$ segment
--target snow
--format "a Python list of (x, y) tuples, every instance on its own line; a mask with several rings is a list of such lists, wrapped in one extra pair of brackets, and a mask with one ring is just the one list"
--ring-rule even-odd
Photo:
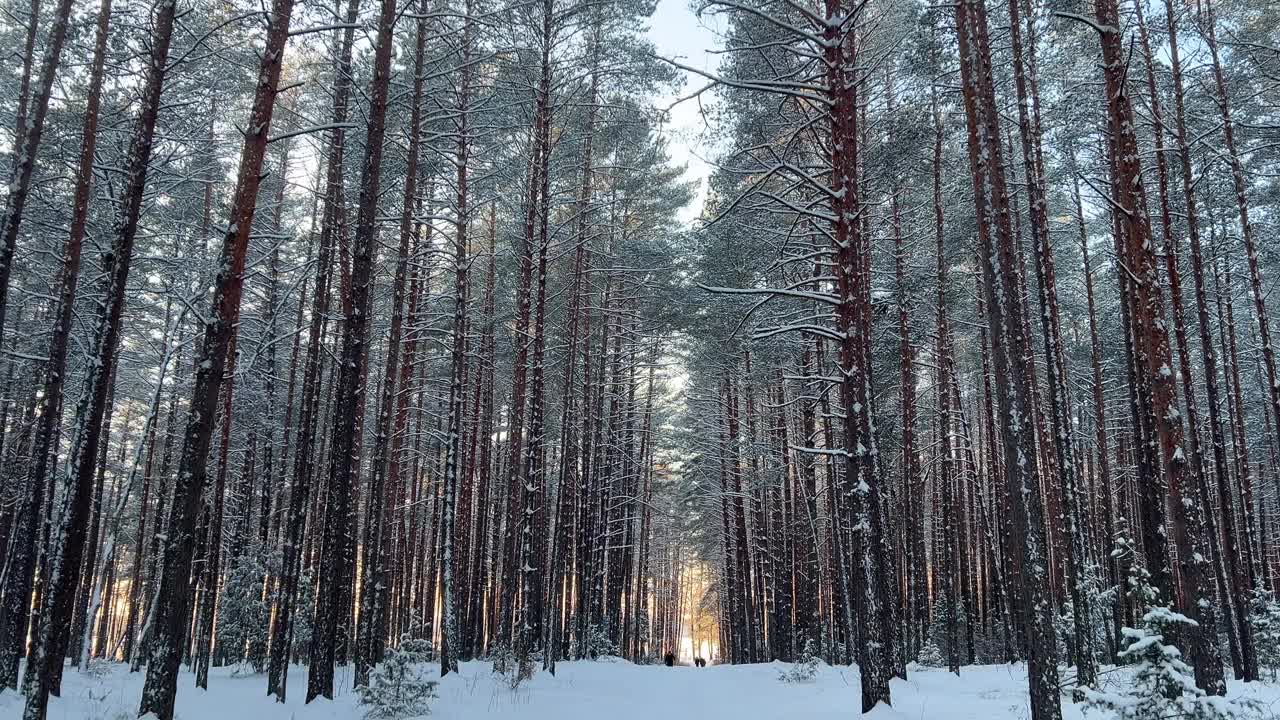
[[(461, 663), (460, 672), (442, 679), (428, 716), (432, 720), (772, 720), (847, 720), (866, 716), (878, 720), (1018, 720), (1029, 717), (1025, 668), (1021, 665), (966, 666), (958, 678), (944, 670), (912, 667), (907, 681), (895, 679), (892, 684), (893, 707), (878, 706), (868, 716), (859, 715), (860, 695), (857, 668), (820, 664), (812, 682), (789, 684), (777, 680), (784, 663), (697, 668), (634, 665), (623, 661), (558, 662), (556, 676), (539, 671), (532, 680), (513, 692), (486, 662)], [(294, 665), (290, 670), (288, 703), (280, 705), (265, 694), (265, 675), (236, 674), (229, 668), (212, 668), (207, 693), (195, 688), (193, 676), (184, 671), (178, 680), (177, 715), (180, 720), (360, 720), (365, 715), (351, 686), (352, 666), (338, 668), (335, 686), (342, 689), (336, 700), (305, 704), (306, 668)], [(61, 698), (51, 698), (48, 720), (122, 720), (135, 717), (144, 673), (128, 673), (125, 664), (98, 665), (92, 674), (67, 668)], [(1280, 706), (1280, 685), (1230, 683), (1229, 698), (1245, 694), (1261, 702), (1265, 716)], [(0, 695), (0, 720), (17, 720), (21, 715), (21, 697), (7, 691)], [(1115, 692), (1128, 670), (1103, 672), (1103, 692)], [(1083, 720), (1089, 716), (1064, 695), (1064, 720)]]

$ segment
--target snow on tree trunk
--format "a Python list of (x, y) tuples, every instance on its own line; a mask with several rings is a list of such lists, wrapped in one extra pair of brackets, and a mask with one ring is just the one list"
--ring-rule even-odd
[(246, 252), (254, 216), (258, 191), (293, 8), (293, 0), (274, 0), (259, 68), (258, 79), (231, 203), (228, 227), (224, 235), (212, 302), (212, 316), (207, 320), (196, 358), (196, 373), (191, 403), (173, 488), (173, 506), (164, 535), (162, 567), (155, 610), (154, 633), (149, 643), (146, 679), (139, 714), (153, 713), (161, 720), (173, 720), (178, 670), (187, 637), (190, 594), (186, 591), (192, 563), (196, 515), (206, 479), (206, 465), (227, 358), (240, 308)]

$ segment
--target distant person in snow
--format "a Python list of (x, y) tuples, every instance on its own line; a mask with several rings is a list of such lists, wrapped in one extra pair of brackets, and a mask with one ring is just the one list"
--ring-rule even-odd
[(664, 664), (668, 667), (673, 667), (675, 662), (675, 657), (673, 653), (669, 652), (664, 655)]
[(695, 667), (702, 668), (706, 666), (706, 660), (701, 657), (695, 657), (694, 660)]

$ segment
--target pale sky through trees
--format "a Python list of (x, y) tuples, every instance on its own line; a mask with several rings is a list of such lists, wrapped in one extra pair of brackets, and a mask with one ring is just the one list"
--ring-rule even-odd
[[(662, 57), (711, 73), (716, 71), (720, 56), (711, 51), (721, 45), (720, 33), (724, 24), (708, 14), (698, 19), (687, 0), (659, 0), (656, 10), (650, 20), (649, 37)], [(706, 191), (706, 181), (712, 171), (711, 129), (700, 114), (715, 102), (715, 93), (710, 91), (701, 95), (701, 107), (697, 98), (686, 99), (670, 109), (670, 123), (663, 129), (669, 141), (672, 160), (687, 165), (685, 179), (698, 181), (697, 194), (693, 201), (682, 209), (679, 219), (687, 224), (699, 215)], [(673, 96), (655, 99), (655, 107), (665, 108), (707, 84), (708, 80), (684, 71), (685, 83)]]

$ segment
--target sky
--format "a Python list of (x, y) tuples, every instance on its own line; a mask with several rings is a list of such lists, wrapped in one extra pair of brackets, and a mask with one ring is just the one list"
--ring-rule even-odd
[[(690, 7), (690, 0), (659, 0), (656, 11), (650, 20), (649, 38), (655, 45), (660, 56), (711, 73), (716, 71), (720, 56), (709, 51), (721, 46), (718, 30), (724, 25), (711, 17), (697, 18)], [(687, 165), (685, 179), (698, 182), (696, 198), (680, 213), (680, 221), (691, 223), (700, 213), (706, 191), (706, 181), (713, 168), (710, 163), (714, 154), (707, 125), (702, 117), (698, 99), (689, 99), (671, 107), (667, 124), (663, 127), (674, 162)], [(684, 71), (685, 84), (673, 94), (656, 100), (655, 106), (664, 109), (707, 84), (706, 78)], [(701, 100), (703, 108), (714, 103), (714, 93), (702, 93)]]

